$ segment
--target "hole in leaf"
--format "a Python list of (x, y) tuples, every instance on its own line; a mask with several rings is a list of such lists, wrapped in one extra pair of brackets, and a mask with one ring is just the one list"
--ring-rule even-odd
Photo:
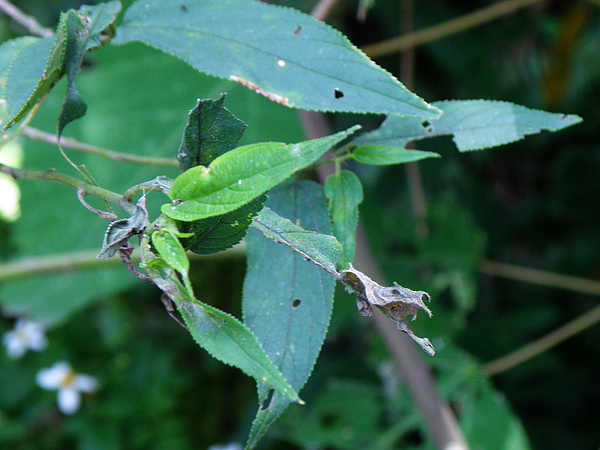
[(265, 400), (261, 403), (260, 408), (261, 411), (267, 410), (270, 408), (275, 390), (274, 389), (270, 389), (267, 394)]
[(294, 299), (292, 302), (292, 306), (293, 308), (297, 308), (301, 304), (301, 300), (299, 299)]
[(186, 12), (188, 11), (188, 7), (186, 5), (182, 4), (181, 6), (180, 4), (180, 9), (182, 12)]
[(337, 99), (344, 97), (344, 93), (339, 89), (338, 88), (334, 88), (334, 97)]
[(302, 26), (300, 25), (298, 25), (293, 32), (294, 35), (298, 35), (300, 34), (302, 30)]

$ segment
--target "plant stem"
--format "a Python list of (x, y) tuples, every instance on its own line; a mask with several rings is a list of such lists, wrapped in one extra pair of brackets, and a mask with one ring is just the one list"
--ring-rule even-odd
[(591, 310), (568, 323), (537, 340), (528, 344), (517, 350), (507, 355), (489, 363), (484, 366), (484, 371), (490, 376), (496, 375), (532, 358), (556, 345), (582, 331), (600, 322), (600, 306), (596, 306)]
[(50, 274), (105, 267), (110, 267), (122, 264), (121, 260), (117, 258), (103, 259), (97, 259), (98, 250), (91, 251), (71, 252), (58, 255), (52, 255), (41, 257), (31, 257), (25, 258), (12, 262), (0, 264), (0, 282), (7, 282), (37, 276)]
[(13, 5), (7, 0), (0, 0), (0, 9), (11, 18), (28, 29), (31, 34), (43, 37), (49, 37), (54, 35), (53, 31), (51, 29), (41, 26), (36, 19), (23, 13), (22, 11)]
[(59, 173), (52, 169), (44, 171), (37, 171), (14, 168), (0, 163), (0, 172), (8, 175), (14, 179), (21, 179), (51, 181), (56, 182), (75, 189), (85, 195), (91, 195), (106, 201), (114, 203), (122, 207), (130, 214), (134, 211), (135, 206), (121, 195), (94, 185), (88, 184), (71, 176)]
[[(456, 420), (448, 404), (439, 396), (433, 377), (415, 344), (406, 334), (402, 332), (386, 317), (378, 311), (374, 311), (375, 325), (382, 336), (393, 360), (398, 373), (406, 380), (407, 386), (419, 410), (424, 418), (424, 423), (431, 433), (438, 448), (462, 450), (468, 447)], [(355, 264), (356, 268), (367, 274), (375, 281), (385, 286), (383, 278), (373, 256), (362, 227), (358, 225)], [(310, 139), (321, 137), (329, 133), (324, 113), (301, 111), (300, 115), (306, 137)], [(319, 178), (323, 183), (332, 172), (333, 168), (330, 164), (317, 167)]]
[[(61, 137), (60, 143), (63, 147), (75, 150), (83, 153), (96, 155), (102, 157), (116, 161), (158, 166), (167, 167), (178, 167), (178, 161), (173, 158), (169, 158), (147, 157), (118, 152), (82, 143), (74, 139), (70, 138)], [(39, 140), (53, 144), (58, 145), (58, 140), (55, 134), (46, 132), (30, 127), (25, 127), (22, 134), (34, 140)]]
[(422, 30), (410, 33), (374, 44), (363, 47), (362, 49), (369, 57), (373, 58), (397, 52), (446, 37), (480, 25), (516, 11), (516, 10), (539, 2), (543, 0), (505, 0), (457, 18), (426, 28)]
[[(490, 261), (482, 261), (480, 271), (486, 274), (535, 284), (550, 287), (568, 290), (580, 293), (600, 296), (600, 282), (583, 278), (558, 274), (546, 271)], [(600, 306), (594, 308), (586, 313), (543, 337), (495, 361), (489, 363), (484, 366), (485, 372), (491, 376), (507, 370), (527, 360), (532, 358), (600, 321)]]
[(531, 283), (539, 285), (563, 289), (585, 294), (600, 295), (600, 282), (583, 278), (558, 274), (546, 271), (507, 264), (484, 260), (480, 266), (480, 271), (488, 275), (497, 276)]
[[(106, 259), (97, 259), (99, 249), (96, 250), (89, 250), (39, 257), (29, 257), (14, 261), (0, 264), (0, 283), (24, 279), (36, 276), (74, 271), (78, 270), (95, 269), (110, 267), (114, 267), (122, 265), (121, 259), (115, 257)], [(245, 253), (245, 246), (241, 244), (222, 252), (217, 253), (213, 255), (199, 255), (188, 252), (188, 256), (191, 261), (212, 258), (210, 259), (239, 257)], [(131, 257), (132, 262), (137, 264), (140, 260), (139, 252), (135, 249)]]
[[(399, 330), (390, 320), (377, 310), (374, 315), (376, 326), (393, 358), (397, 371), (404, 379), (415, 403), (424, 418), (424, 422), (431, 434), (438, 449), (450, 449), (461, 450), (468, 449), (468, 445), (449, 405), (439, 394), (432, 375), (420, 352), (408, 336)], [(360, 227), (357, 234), (355, 265), (359, 270), (369, 274), (375, 282), (383, 283), (383, 276), (376, 264), (367, 241), (365, 232)]]
[(337, 2), (339, 0), (320, 0), (315, 6), (311, 12), (310, 15), (316, 19), (322, 21), (324, 21), (329, 14), (331, 10)]

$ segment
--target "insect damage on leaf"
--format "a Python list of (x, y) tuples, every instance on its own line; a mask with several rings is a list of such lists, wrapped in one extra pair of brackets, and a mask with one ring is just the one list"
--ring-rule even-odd
[[(289, 99), (282, 95), (272, 92), (264, 90), (255, 84), (243, 78), (233, 75), (229, 78), (233, 81), (237, 82), (261, 95), (265, 96), (270, 100), (281, 104), (289, 107)], [(284, 64), (279, 67), (285, 67), (285, 61), (281, 60)]]
[(423, 299), (430, 301), (429, 295), (422, 291), (415, 291), (402, 287), (395, 283), (390, 287), (384, 287), (376, 283), (363, 273), (356, 270), (350, 264), (350, 269), (340, 271), (340, 281), (357, 294), (357, 306), (360, 314), (364, 316), (373, 316), (372, 306), (375, 306), (397, 324), (398, 328), (406, 333), (421, 346), (424, 351), (430, 355), (435, 355), (435, 349), (427, 338), (419, 338), (406, 326), (405, 316), (412, 315), (414, 320), (419, 309), (423, 310), (431, 317), (432, 313), (424, 304)]

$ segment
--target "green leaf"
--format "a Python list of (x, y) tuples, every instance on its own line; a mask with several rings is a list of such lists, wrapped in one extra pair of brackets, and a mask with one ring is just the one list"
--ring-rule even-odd
[(82, 6), (79, 11), (70, 10), (61, 15), (54, 38), (37, 39), (33, 38), (23, 38), (5, 43), (0, 49), (0, 57), (6, 50), (8, 58), (0, 58), (0, 75), (7, 74), (5, 92), (0, 92), (7, 103), (7, 122), (2, 121), (4, 131), (23, 118), (52, 88), (60, 79), (66, 71), (69, 79), (67, 95), (59, 123), (59, 132), (71, 120), (81, 117), (85, 112), (85, 104), (81, 99), (74, 84), (74, 79), (79, 69), (84, 53), (101, 45), (101, 33), (112, 24), (121, 8), (121, 3), (117, 0), (95, 6)]
[(384, 145), (364, 145), (356, 148), (352, 153), (352, 157), (358, 162), (371, 165), (387, 165), (408, 163), (432, 157), (441, 157), (438, 153), (401, 148)]
[(266, 384), (278, 390), (291, 402), (301, 402), (297, 394), (268, 357), (257, 338), (247, 327), (232, 316), (211, 306), (195, 301), (179, 300), (177, 304), (178, 309), (196, 342), (205, 349), (214, 357), (225, 363), (239, 368), (248, 375), (254, 378), (261, 384)]
[[(190, 99), (198, 98), (200, 85), (203, 96), (215, 98), (226, 89), (226, 82), (197, 72), (183, 62), (141, 44), (133, 44), (125, 47), (107, 46), (88, 54), (95, 69), (81, 72), (77, 80), (78, 87), (90, 105), (94, 105), (83, 118), (70, 124), (66, 131), (75, 139), (102, 147), (138, 155), (171, 157), (179, 146), (190, 108)], [(24, 180), (21, 195), (22, 217), (12, 224), (14, 241), (19, 251), (13, 255), (13, 260), (51, 256), (61, 257), (70, 262), (71, 252), (87, 256), (94, 260), (108, 223), (92, 215), (78, 201), (72, 190), (58, 184)], [(143, 283), (121, 266), (52, 274), (5, 282), (0, 287), (0, 300), (3, 313), (17, 316), (23, 315), (51, 326), (56, 325), (93, 304), (127, 289), (134, 289)], [(272, 140), (294, 142), (303, 138), (295, 111), (256, 95), (239, 85), (228, 91), (227, 99), (236, 115), (247, 120), (251, 126), (242, 139), (252, 142)], [(76, 162), (85, 164), (95, 175), (100, 185), (115, 192), (123, 192), (132, 186), (156, 177), (156, 167), (108, 160), (89, 154), (76, 154)], [(56, 168), (60, 173), (70, 169), (54, 145), (39, 141), (26, 140), (25, 169)], [(50, 132), (56, 131), (56, 118), (64, 98), (58, 90), (52, 90), (33, 120), (32, 126)], [(149, 210), (160, 207), (158, 196), (148, 195)], [(177, 168), (165, 168), (163, 173), (173, 179), (180, 173)], [(144, 92), (139, 91), (139, 85), (144, 85)], [(68, 263), (61, 266), (68, 270)], [(148, 122), (156, 125), (148, 128)]]
[(262, 195), (257, 198), (235, 210), (220, 216), (211, 217), (192, 222), (178, 222), (179, 229), (185, 232), (193, 233), (193, 236), (187, 239), (183, 239), (182, 243), (186, 249), (198, 254), (210, 254), (222, 251), (232, 247), (239, 242), (246, 236), (247, 230), (251, 223), (253, 217), (261, 210), (266, 199), (266, 195)]
[(167, 229), (162, 229), (153, 232), (151, 238), (154, 246), (163, 260), (170, 266), (186, 277), (189, 270), (189, 261), (183, 247), (174, 233)]
[(361, 135), (356, 141), (356, 145), (383, 145), (403, 148), (411, 140), (444, 135), (453, 135), (453, 140), (461, 152), (489, 148), (514, 142), (522, 139), (527, 135), (538, 133), (543, 130), (557, 131), (583, 121), (579, 116), (545, 112), (532, 109), (506, 102), (481, 100), (467, 100), (463, 101), (441, 101), (432, 104), (442, 111), (442, 116), (424, 121), (413, 118), (389, 116), (377, 130)]
[(358, 206), (363, 201), (363, 195), (362, 184), (356, 175), (352, 172), (344, 170), (328, 177), (324, 186), (324, 192), (329, 201), (328, 211), (333, 224), (333, 233), (343, 247), (343, 254), (337, 266), (341, 268), (347, 268), (349, 264), (353, 262), (356, 244), (356, 228), (358, 224), (359, 213)]
[[(307, 262), (291, 249), (264, 238), (252, 229), (247, 237), (248, 269), (244, 283), (243, 298), (244, 323), (255, 333), (269, 356), (297, 392), (301, 389), (309, 377), (325, 337), (332, 308), (335, 279), (312, 264)], [(289, 219), (321, 233), (330, 233), (326, 202), (321, 187), (310, 181), (301, 181), (294, 184), (284, 184), (270, 191), (267, 205), (288, 219), (279, 218), (290, 224)], [(289, 399), (276, 392), (269, 398), (269, 390), (264, 386), (259, 385), (258, 393), (261, 406), (254, 421), (248, 442), (249, 449), (262, 437), (269, 427), (289, 404)]]
[(217, 100), (198, 100), (194, 109), (190, 112), (188, 124), (185, 130), (181, 146), (178, 154), (178, 158), (182, 172), (198, 165), (207, 166), (217, 157), (231, 150), (237, 146), (247, 125), (231, 113), (228, 109), (223, 106), (225, 96), (224, 94)]
[(296, 225), (289, 220), (280, 216), (267, 207), (266, 207), (253, 219), (252, 226), (262, 232), (265, 237), (272, 239), (289, 247), (300, 254), (305, 258), (332, 274), (336, 273), (335, 266), (342, 252), (342, 247), (335, 237), (328, 235), (306, 230)]
[(340, 33), (324, 23), (296, 10), (248, 0), (187, 0), (183, 8), (180, 0), (144, 0), (135, 2), (126, 12), (122, 26), (118, 28), (115, 43), (140, 41), (181, 58), (198, 70), (220, 77), (234, 80), (278, 103), (310, 110), (391, 113), (424, 117), (435, 117), (439, 112), (409, 91), (391, 75), (379, 67), (358, 50)]
[(176, 178), (171, 188), (170, 197), (178, 202), (162, 205), (162, 213), (177, 220), (190, 221), (225, 214), (242, 206), (283, 181), (297, 171), (306, 167), (314, 162), (333, 146), (344, 139), (359, 127), (355, 126), (346, 131), (322, 138), (303, 142), (297, 144), (267, 143), (255, 144), (239, 147), (216, 158), (208, 167), (200, 166), (193, 167)]
[(0, 47), (0, 79), (5, 80), (0, 85), (0, 99), (5, 100), (0, 103), (0, 123), (3, 131), (9, 128), (24, 117), (27, 112), (49, 91), (62, 75), (62, 54), (57, 50), (52, 37), (42, 39), (33, 37), (22, 37), (5, 42)]
[(146, 236), (141, 244), (142, 260), (142, 265), (155, 284), (175, 303), (195, 341), (214, 357), (224, 363), (238, 368), (248, 375), (256, 379), (259, 385), (266, 384), (280, 392), (291, 401), (302, 403), (296, 392), (290, 385), (267, 355), (261, 344), (251, 330), (234, 317), (202, 302), (195, 298), (187, 280), (185, 286), (180, 282), (172, 267), (152, 253)]
[(62, 14), (58, 28), (66, 37), (64, 57), (64, 68), (67, 78), (67, 91), (58, 121), (58, 135), (60, 136), (65, 126), (69, 123), (84, 116), (88, 107), (81, 97), (75, 83), (75, 79), (80, 69), (85, 53), (90, 50), (98, 47), (102, 44), (101, 33), (112, 25), (121, 9), (121, 3), (117, 0), (93, 6), (82, 6), (79, 11), (70, 10)]
[[(225, 95), (221, 95), (218, 100), (198, 100), (196, 107), (191, 111), (179, 152), (178, 157), (182, 171), (200, 165), (208, 165), (217, 157), (235, 148), (247, 126), (223, 106)], [(261, 209), (266, 197), (262, 196), (235, 210), (220, 216), (216, 216), (198, 220), (193, 222), (178, 222), (179, 229), (194, 234), (191, 238), (183, 240), (183, 246), (197, 254), (212, 254), (229, 248), (241, 241), (245, 235), (252, 218)]]

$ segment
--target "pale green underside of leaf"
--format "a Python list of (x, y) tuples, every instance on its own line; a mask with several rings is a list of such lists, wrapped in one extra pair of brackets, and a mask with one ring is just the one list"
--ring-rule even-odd
[(253, 144), (237, 148), (218, 157), (208, 167), (200, 166), (193, 167), (176, 178), (171, 188), (170, 197), (174, 200), (182, 200), (181, 204), (163, 204), (162, 212), (173, 219), (184, 221), (192, 221), (224, 214), (237, 209), (286, 179), (298, 170), (302, 169), (316, 161), (329, 149), (352, 133), (358, 127), (354, 127), (346, 131), (322, 138), (295, 144), (269, 143)]
[(212, 75), (237, 81), (277, 102), (290, 106), (311, 110), (398, 114), (423, 117), (436, 117), (439, 112), (409, 91), (391, 75), (370, 60), (335, 29), (295, 9), (280, 7), (249, 0), (145, 0), (136, 2), (125, 12), (123, 25), (118, 29), (114, 44), (137, 40), (181, 58), (198, 70)]
[(358, 224), (359, 213), (358, 206), (363, 200), (363, 195), (362, 184), (358, 178), (354, 173), (347, 170), (343, 170), (328, 177), (324, 186), (324, 192), (329, 201), (328, 211), (333, 224), (333, 233), (343, 248), (343, 253), (337, 267), (345, 269), (353, 262), (356, 245), (356, 228)]
[(336, 271), (335, 266), (342, 252), (342, 248), (336, 238), (330, 235), (317, 233), (313, 231), (309, 231), (296, 225), (289, 220), (279, 215), (267, 207), (266, 207), (254, 218), (251, 226), (262, 232), (264, 236), (277, 242), (284, 244), (304, 256), (331, 273)]
[[(306, 261), (291, 249), (263, 237), (255, 230), (250, 230), (247, 240), (248, 268), (244, 284), (243, 299), (244, 322), (257, 336), (271, 359), (297, 392), (301, 389), (309, 377), (325, 337), (332, 308), (335, 279), (317, 266)], [(322, 188), (314, 183), (305, 181), (293, 184), (284, 184), (270, 191), (267, 205), (285, 217), (280, 219), (290, 224), (298, 221), (305, 229), (319, 231), (321, 237), (331, 232)], [(248, 447), (255, 445), (271, 425), (290, 403), (288, 399), (275, 392), (267, 408), (258, 410), (248, 441)], [(264, 386), (259, 386), (259, 402), (263, 402), (269, 391)]]
[(389, 146), (385, 145), (364, 145), (356, 148), (352, 153), (353, 159), (360, 163), (372, 165), (382, 165), (401, 164), (420, 160), (433, 157), (440, 157), (438, 153)]
[(489, 148), (514, 142), (522, 139), (527, 135), (538, 133), (543, 130), (556, 131), (581, 122), (581, 118), (577, 116), (545, 112), (506, 102), (482, 100), (467, 100), (463, 101), (444, 101), (432, 103), (444, 112), (440, 117), (424, 121), (419, 119), (395, 116), (389, 116), (377, 130), (361, 135), (356, 141), (356, 145), (385, 145), (403, 148), (411, 140), (444, 135), (453, 135), (453, 139), (460, 152)]

